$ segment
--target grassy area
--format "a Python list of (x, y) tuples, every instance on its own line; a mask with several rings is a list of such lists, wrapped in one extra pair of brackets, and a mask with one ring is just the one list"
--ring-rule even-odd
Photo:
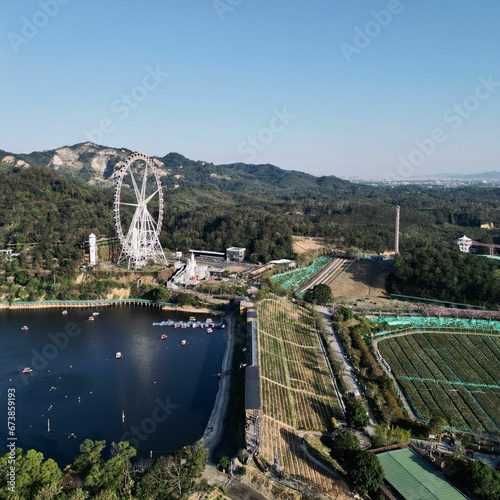
[(331, 438), (326, 436), (320, 437), (315, 435), (305, 434), (304, 439), (309, 453), (327, 466), (337, 471), (342, 474), (346, 474), (344, 470), (336, 460), (331, 455)]

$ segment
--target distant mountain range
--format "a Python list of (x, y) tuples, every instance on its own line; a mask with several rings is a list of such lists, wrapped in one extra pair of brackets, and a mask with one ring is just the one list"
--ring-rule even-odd
[[(261, 164), (257, 165), (241, 163), (218, 165), (208, 162), (191, 160), (178, 153), (170, 153), (163, 157), (151, 157), (157, 166), (164, 185), (168, 188), (176, 188), (191, 185), (214, 187), (226, 190), (256, 194), (272, 193), (281, 195), (312, 192), (319, 193), (330, 193), (335, 191), (357, 189), (358, 187), (350, 182), (334, 176), (317, 177), (303, 172), (285, 170), (270, 164)], [(124, 162), (133, 151), (123, 148), (112, 148), (88, 142), (56, 149), (26, 154), (18, 154), (0, 150), (0, 165), (8, 165), (22, 167), (36, 166), (43, 167), (70, 177), (80, 179), (94, 185), (110, 186), (115, 182), (112, 176), (118, 165)]]

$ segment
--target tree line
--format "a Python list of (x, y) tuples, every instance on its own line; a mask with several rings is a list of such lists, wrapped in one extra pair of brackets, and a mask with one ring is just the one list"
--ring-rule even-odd
[(212, 489), (206, 482), (200, 479), (204, 471), (208, 454), (201, 441), (185, 447), (169, 456), (163, 456), (150, 463), (145, 461), (131, 462), (137, 451), (127, 442), (111, 443), (109, 450), (104, 441), (86, 439), (79, 447), (79, 453), (72, 464), (61, 470), (53, 459), (45, 459), (42, 453), (32, 449), (25, 451), (20, 448), (16, 448), (16, 471), (14, 485), (8, 475), (10, 454), (8, 453), (0, 457), (0, 499), (23, 500), (27, 499), (40, 500), (84, 500), (90, 498), (102, 500), (112, 500), (122, 498), (130, 498), (150, 500), (186, 499), (193, 491), (208, 491)]

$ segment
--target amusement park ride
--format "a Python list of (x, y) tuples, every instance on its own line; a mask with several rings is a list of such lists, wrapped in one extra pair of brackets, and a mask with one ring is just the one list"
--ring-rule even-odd
[[(130, 156), (114, 175), (117, 179), (114, 200), (114, 218), (116, 231), (121, 247), (121, 252), (118, 263), (126, 261), (129, 268), (141, 269), (150, 261), (166, 264), (167, 261), (159, 239), (163, 216), (163, 196), (161, 182), (153, 161), (145, 155), (140, 153), (135, 153)], [(131, 200), (124, 187), (132, 188), (135, 201)]]

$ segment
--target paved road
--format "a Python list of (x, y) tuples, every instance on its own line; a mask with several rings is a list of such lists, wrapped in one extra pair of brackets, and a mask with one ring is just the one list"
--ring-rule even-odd
[[(352, 364), (346, 354), (338, 336), (337, 332), (334, 331), (331, 321), (331, 315), (328, 308), (321, 306), (315, 306), (316, 310), (322, 315), (331, 348), (338, 359), (343, 363), (343, 379), (348, 392), (358, 394), (364, 398), (364, 391), (357, 378)], [(371, 435), (373, 435), (376, 422), (372, 409), (367, 401), (367, 405), (369, 413), (370, 424), (365, 430)]]

